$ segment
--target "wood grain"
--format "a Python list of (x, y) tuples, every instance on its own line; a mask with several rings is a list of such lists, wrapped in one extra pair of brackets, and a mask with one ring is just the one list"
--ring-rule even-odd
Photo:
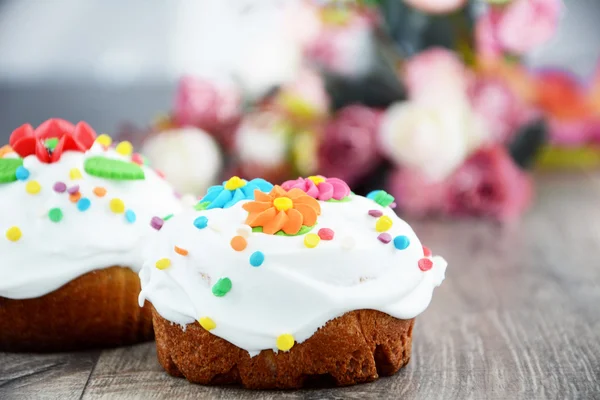
[(500, 226), (487, 222), (470, 220), (413, 222), (413, 226), (425, 244), (448, 259), (450, 265), (445, 283), (435, 292), (431, 307), (417, 319), (413, 339), (413, 357), (409, 365), (394, 377), (381, 379), (373, 383), (338, 389), (280, 392), (256, 392), (230, 387), (211, 388), (193, 385), (164, 373), (157, 362), (155, 349), (152, 343), (94, 353), (77, 353), (45, 356), (0, 354), (0, 398), (167, 399), (213, 398), (218, 399), (363, 399), (367, 398), (444, 399), (600, 399), (600, 265), (596, 253), (600, 247), (600, 175), (580, 174), (537, 175), (537, 203), (519, 225)]

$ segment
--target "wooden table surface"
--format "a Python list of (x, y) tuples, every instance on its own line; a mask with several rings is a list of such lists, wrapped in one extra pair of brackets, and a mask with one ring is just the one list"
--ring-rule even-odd
[(417, 319), (413, 339), (413, 356), (410, 364), (395, 376), (367, 384), (345, 388), (282, 392), (256, 392), (230, 387), (203, 387), (166, 375), (158, 364), (154, 345), (150, 343), (112, 350), (42, 355), (0, 353), (0, 399), (122, 399), (200, 398), (243, 399), (297, 398), (308, 399), (334, 398), (345, 399), (388, 398), (417, 399), (535, 399), (539, 398), (600, 399), (600, 265), (596, 253), (600, 247), (600, 174), (537, 174), (537, 203), (519, 225), (502, 227), (483, 221), (431, 221), (412, 224), (422, 241), (450, 261), (446, 281), (434, 294), (432, 305)]

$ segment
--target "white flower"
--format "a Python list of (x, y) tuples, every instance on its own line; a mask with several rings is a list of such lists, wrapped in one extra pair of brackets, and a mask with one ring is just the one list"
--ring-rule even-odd
[(287, 136), (279, 118), (275, 114), (267, 112), (259, 112), (261, 113), (247, 115), (236, 133), (236, 152), (242, 164), (249, 164), (258, 165), (266, 167), (276, 167), (285, 163), (288, 149)]

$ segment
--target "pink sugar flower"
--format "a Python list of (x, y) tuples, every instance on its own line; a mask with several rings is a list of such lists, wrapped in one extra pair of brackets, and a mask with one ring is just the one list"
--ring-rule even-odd
[(288, 191), (294, 188), (298, 188), (308, 194), (309, 196), (322, 201), (326, 201), (331, 199), (340, 200), (346, 197), (350, 194), (350, 188), (343, 180), (336, 178), (326, 178), (322, 176), (313, 176), (305, 179), (301, 177), (295, 180), (290, 180), (283, 183), (282, 188)]

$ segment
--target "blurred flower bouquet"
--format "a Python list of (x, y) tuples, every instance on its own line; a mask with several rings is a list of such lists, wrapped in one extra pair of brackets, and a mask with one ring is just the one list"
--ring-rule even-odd
[(157, 124), (144, 143), (149, 157), (182, 191), (200, 195), (214, 180), (235, 174), (248, 179), (259, 177), (278, 182), (316, 174), (342, 179), (359, 194), (382, 188), (395, 197), (398, 211), (414, 216), (444, 215), (489, 217), (501, 221), (517, 219), (529, 204), (533, 190), (527, 169), (546, 137), (546, 118), (551, 107), (547, 100), (560, 94), (547, 93), (540, 97), (536, 78), (519, 63), (524, 54), (550, 38), (560, 17), (560, 0), (465, 1), (461, 0), (337, 1), (332, 3), (293, 2), (283, 15), (290, 43), (299, 53), (293, 79), (278, 82), (249, 97), (243, 82), (224, 84), (199, 77), (186, 76), (180, 80), (172, 113)]

